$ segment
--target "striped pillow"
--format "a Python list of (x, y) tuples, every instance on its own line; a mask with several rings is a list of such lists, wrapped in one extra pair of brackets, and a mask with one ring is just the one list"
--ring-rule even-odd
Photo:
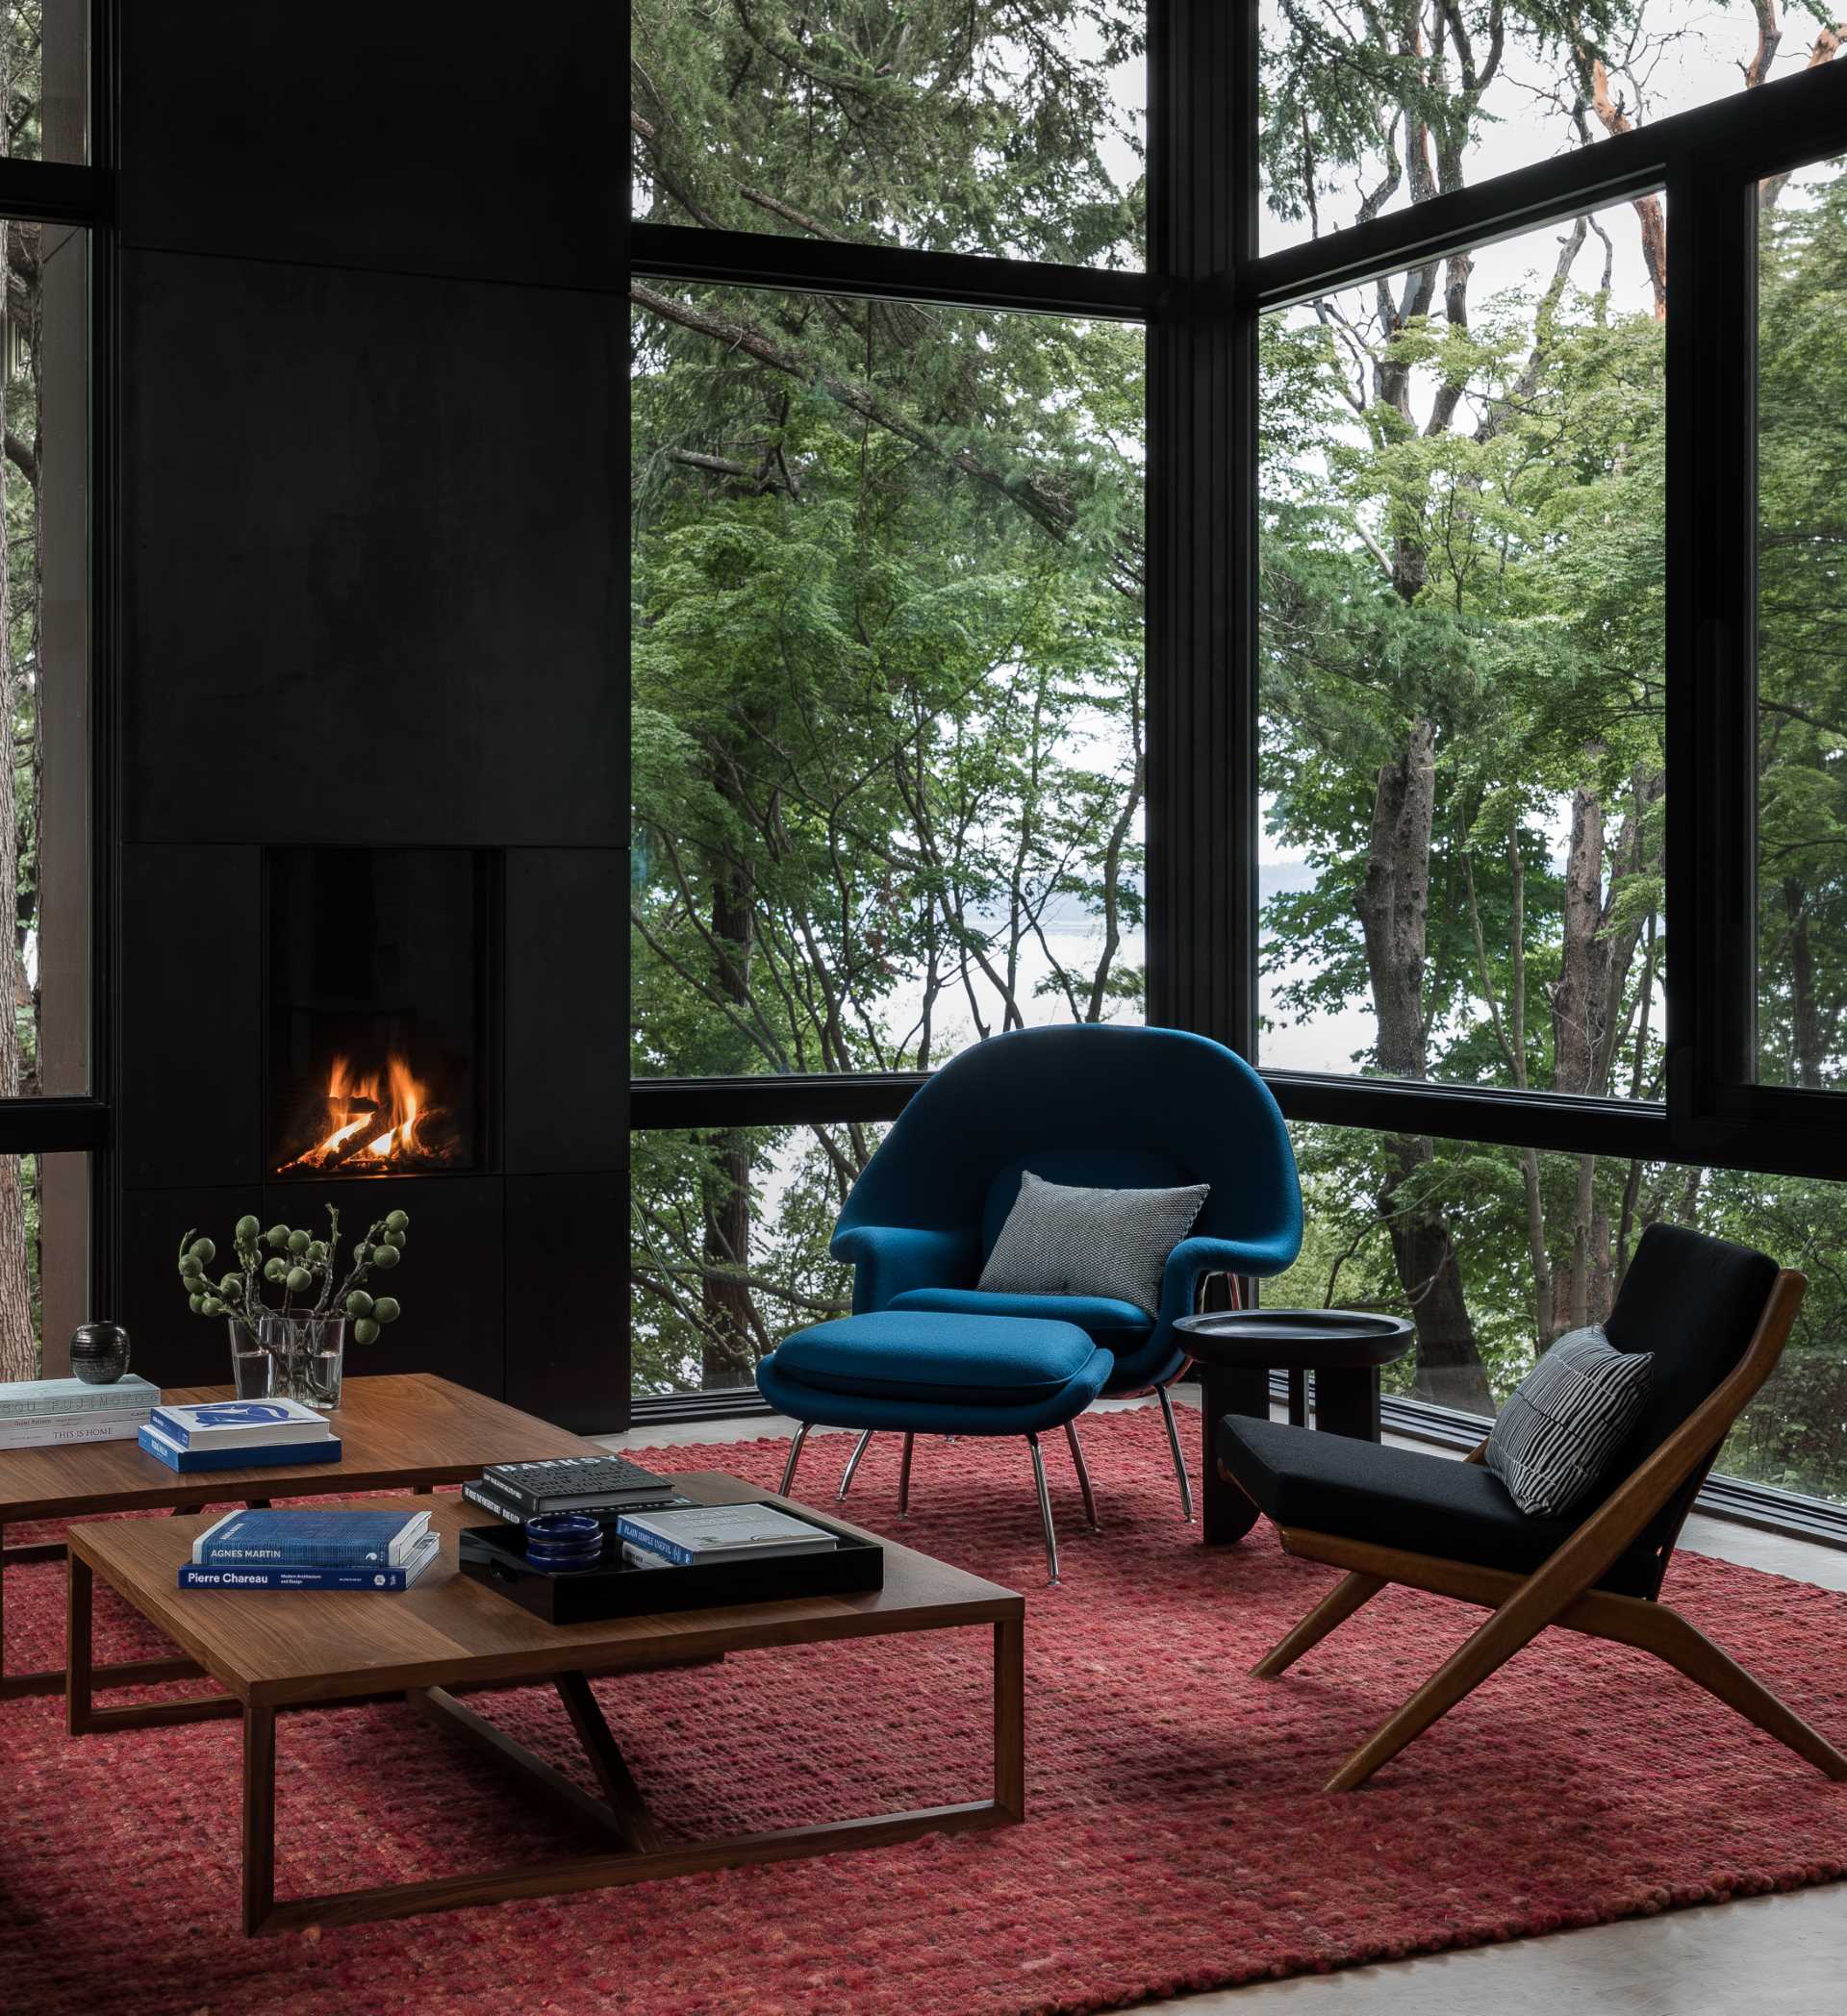
[(1555, 1517), (1563, 1514), (1593, 1489), (1606, 1466), (1626, 1442), (1645, 1406), (1654, 1354), (1622, 1352), (1609, 1345), (1601, 1326), (1593, 1325), (1560, 1337), (1544, 1354), (1503, 1407), (1488, 1441), (1484, 1464), (1500, 1478), (1518, 1506), (1531, 1516)]

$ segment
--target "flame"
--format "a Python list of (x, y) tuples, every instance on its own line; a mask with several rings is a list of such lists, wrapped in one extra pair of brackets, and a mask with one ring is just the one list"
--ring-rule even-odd
[[(281, 1165), (281, 1170), (339, 1168), (355, 1172), (381, 1167), (413, 1166), (448, 1158), (453, 1149), (446, 1143), (430, 1140), (422, 1130), (443, 1111), (430, 1103), (427, 1090), (414, 1074), (406, 1058), (393, 1051), (388, 1055), (382, 1094), (380, 1072), (355, 1073), (349, 1058), (342, 1054), (331, 1062), (325, 1096), (328, 1130), (314, 1146)], [(359, 1147), (353, 1145), (382, 1120), (386, 1128)]]

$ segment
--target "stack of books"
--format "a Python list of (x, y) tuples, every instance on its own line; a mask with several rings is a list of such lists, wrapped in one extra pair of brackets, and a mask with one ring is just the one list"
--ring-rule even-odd
[(136, 1439), (160, 1400), (160, 1390), (138, 1376), (126, 1375), (114, 1384), (93, 1384), (72, 1377), (0, 1384), (0, 1450)]
[(285, 1508), (228, 1513), (195, 1540), (190, 1561), (178, 1568), (179, 1588), (220, 1591), (292, 1590), (395, 1592), (412, 1586), (440, 1551), (440, 1536), (428, 1530), (430, 1512), (357, 1508)]
[(520, 1524), (535, 1517), (562, 1512), (589, 1512), (607, 1518), (621, 1512), (641, 1512), (689, 1504), (690, 1500), (678, 1495), (670, 1481), (620, 1455), (597, 1454), (489, 1465), (481, 1477), (463, 1486), (464, 1498), (510, 1523)]
[(207, 1403), (157, 1405), (139, 1433), (139, 1448), (174, 1471), (184, 1474), (339, 1460), (342, 1448), (326, 1418), (302, 1402), (288, 1400), (229, 1400)]
[(830, 1551), (838, 1547), (837, 1535), (766, 1504), (744, 1503), (623, 1516), (616, 1521), (616, 1530), (623, 1545), (623, 1558), (630, 1566), (646, 1569), (774, 1559)]

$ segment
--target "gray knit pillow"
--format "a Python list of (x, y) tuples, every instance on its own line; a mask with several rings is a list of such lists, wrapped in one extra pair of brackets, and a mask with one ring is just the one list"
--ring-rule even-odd
[(1609, 1345), (1601, 1326), (1593, 1325), (1561, 1337), (1547, 1349), (1503, 1407), (1490, 1436), (1484, 1457), (1485, 1466), (1500, 1477), (1517, 1505), (1530, 1515), (1556, 1517), (1569, 1510), (1593, 1489), (1606, 1467), (1629, 1438), (1645, 1406), (1653, 1366), (1653, 1353), (1624, 1352)]
[(1167, 1189), (1093, 1189), (1053, 1184), (1024, 1172), (1019, 1194), (983, 1270), (978, 1288), (995, 1293), (1041, 1293), (1101, 1297), (1130, 1302), (1151, 1315), (1159, 1310), (1166, 1259), (1193, 1224), (1210, 1190), (1205, 1184)]

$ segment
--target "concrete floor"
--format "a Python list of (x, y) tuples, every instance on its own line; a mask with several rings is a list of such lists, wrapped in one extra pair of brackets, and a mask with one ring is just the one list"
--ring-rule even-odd
[[(1847, 2016), (1847, 1885), (1832, 1885), (1794, 1894), (1748, 1900), (1463, 1952), (1140, 2004), (1175, 2016), (1554, 2016), (1560, 2010), (1653, 2016)], [(1847, 1553), (1698, 1516), (1688, 1521), (1681, 1545), (1689, 1549), (1836, 1590), (1847, 1590)], [(785, 1417), (660, 1427), (606, 1441), (614, 1449), (746, 1439), (794, 1432)], [(1176, 1388), (1177, 1400), (1198, 1402), (1188, 1388)]]

